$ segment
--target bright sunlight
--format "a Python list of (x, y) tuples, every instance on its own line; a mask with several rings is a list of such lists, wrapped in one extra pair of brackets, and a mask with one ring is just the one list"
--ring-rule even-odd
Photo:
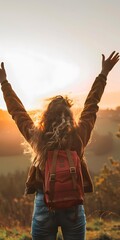
[[(7, 74), (7, 77), (10, 83), (11, 83), (17, 94), (21, 99), (26, 108), (30, 109), (32, 108), (36, 108), (39, 100), (46, 97), (52, 96), (52, 94), (59, 94), (57, 90), (65, 89), (70, 84), (78, 80), (80, 70), (79, 67), (71, 63), (68, 63), (63, 60), (63, 61), (57, 59), (53, 59), (46, 56), (24, 51), (25, 52), (12, 52), (11, 54), (5, 53), (5, 58), (3, 59), (5, 66)], [(3, 107), (3, 102), (2, 105)]]

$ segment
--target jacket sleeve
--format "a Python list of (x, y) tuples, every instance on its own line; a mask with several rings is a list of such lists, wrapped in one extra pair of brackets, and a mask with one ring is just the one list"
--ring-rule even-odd
[(106, 83), (106, 78), (104, 75), (100, 74), (99, 75), (95, 80), (89, 93), (86, 99), (83, 110), (79, 119), (78, 126), (78, 130), (84, 147), (86, 146), (90, 138), (91, 132), (94, 126), (96, 119), (96, 114), (98, 110), (99, 109), (98, 104), (100, 101), (102, 94), (103, 94)]
[(34, 124), (28, 113), (26, 111), (22, 103), (13, 90), (10, 84), (7, 80), (2, 84), (1, 90), (2, 88), (3, 94), (3, 96), (6, 103), (7, 109), (9, 113), (12, 117), (12, 118), (15, 122), (17, 124), (18, 128), (27, 141), (30, 142), (30, 139), (32, 135), (32, 132), (34, 128)]

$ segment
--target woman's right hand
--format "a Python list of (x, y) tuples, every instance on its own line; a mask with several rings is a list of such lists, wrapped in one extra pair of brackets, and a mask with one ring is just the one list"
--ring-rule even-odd
[(0, 83), (1, 83), (6, 80), (6, 72), (4, 67), (4, 63), (2, 61), (0, 71)]

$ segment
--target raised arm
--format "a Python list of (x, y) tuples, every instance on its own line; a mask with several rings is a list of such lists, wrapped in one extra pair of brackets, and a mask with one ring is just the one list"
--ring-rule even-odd
[(102, 55), (102, 68), (101, 72), (95, 80), (89, 93), (86, 99), (83, 110), (79, 119), (78, 128), (79, 133), (83, 143), (84, 147), (86, 146), (90, 138), (91, 132), (94, 126), (96, 119), (96, 114), (98, 110), (99, 109), (98, 104), (99, 103), (105, 88), (107, 77), (108, 74), (114, 66), (119, 60), (119, 53), (115, 53), (115, 51), (110, 54), (110, 55), (106, 60), (104, 55)]
[(16, 123), (20, 131), (27, 141), (30, 142), (31, 137), (33, 132), (34, 126), (34, 124), (28, 113), (26, 111), (22, 103), (12, 88), (10, 84), (9, 82), (8, 84), (6, 73), (4, 66), (4, 63), (1, 63), (0, 74), (0, 78), (1, 88), (3, 92), (3, 96), (6, 103), (7, 109), (9, 113), (12, 117), (13, 119)]

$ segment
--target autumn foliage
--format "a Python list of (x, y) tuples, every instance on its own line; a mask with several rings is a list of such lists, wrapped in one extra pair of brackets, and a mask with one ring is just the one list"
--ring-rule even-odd
[[(9, 174), (6, 176), (0, 176), (0, 190), (1, 188), (0, 195), (0, 224), (3, 225), (13, 226), (15, 225), (30, 226), (32, 214), (33, 206), (34, 196), (30, 196), (24, 197), (24, 187), (27, 174), (26, 172), (17, 172), (13, 174)], [(87, 217), (93, 215), (111, 218), (111, 216), (117, 218), (120, 214), (119, 196), (120, 190), (120, 162), (111, 158), (109, 160), (109, 165), (105, 165), (98, 175), (94, 176), (94, 187), (95, 185), (94, 193), (86, 194), (85, 199), (85, 206)]]

